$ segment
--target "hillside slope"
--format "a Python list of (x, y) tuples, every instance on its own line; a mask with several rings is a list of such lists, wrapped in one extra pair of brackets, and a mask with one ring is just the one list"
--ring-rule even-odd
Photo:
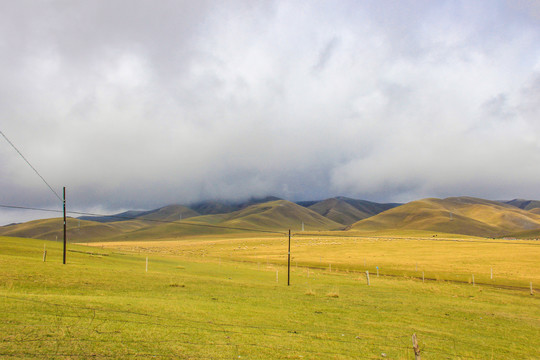
[(124, 212), (117, 214), (105, 216), (82, 216), (78, 219), (96, 222), (106, 223), (122, 221), (137, 220), (160, 221), (174, 221), (188, 218), (201, 215), (199, 213), (187, 207), (180, 205), (169, 205), (157, 209), (146, 211), (139, 211), (133, 210)]
[(399, 205), (401, 204), (382, 204), (361, 200), (352, 199), (344, 197), (337, 197), (324, 200), (308, 206), (308, 208), (338, 223), (346, 225), (350, 225), (358, 221), (375, 215)]
[(330, 198), (316, 203), (308, 207), (309, 209), (338, 223), (346, 225), (352, 224), (362, 219), (373, 216), (365, 212), (359, 210), (353, 206), (343, 201), (336, 198)]
[(123, 239), (129, 240), (152, 239), (174, 238), (187, 236), (245, 232), (251, 229), (255, 231), (272, 231), (285, 233), (290, 229), (294, 231), (301, 231), (303, 222), (305, 231), (328, 230), (342, 229), (343, 226), (315, 212), (286, 200), (279, 200), (252, 205), (240, 210), (224, 214), (203, 215), (172, 223), (158, 224), (121, 235)]
[(333, 221), (309, 209), (285, 200), (278, 200), (265, 203), (254, 205), (242, 210), (229, 214), (226, 221), (224, 221), (224, 225), (236, 226), (255, 227), (263, 229), (274, 229), (282, 231), (289, 229), (296, 231), (301, 231), (303, 222), (305, 231), (320, 230), (331, 230), (343, 228), (342, 224)]
[(492, 237), (502, 236), (516, 232), (536, 229), (540, 228), (540, 215), (499, 202), (467, 197), (455, 197), (444, 199), (427, 199), (414, 201), (353, 224), (350, 229), (357, 231), (417, 230), (426, 230), (436, 232)]
[(187, 207), (180, 205), (170, 205), (142, 213), (137, 216), (137, 220), (160, 221), (176, 221), (193, 217), (200, 216), (199, 213)]
[[(71, 218), (67, 218), (67, 237), (69, 242), (81, 242), (88, 241), (99, 238), (105, 238), (119, 235), (128, 232), (136, 230), (146, 226), (143, 222), (137, 221), (124, 221), (112, 223), (103, 223)], [(37, 220), (9, 226), (0, 227), (0, 236), (6, 236), (32, 238), (50, 240), (63, 240), (63, 218), (53, 218), (51, 219)]]
[(540, 201), (534, 200), (515, 199), (510, 201), (505, 201), (504, 203), (517, 207), (521, 209), (526, 210), (540, 209)]
[(208, 215), (223, 214), (241, 210), (253, 205), (274, 201), (280, 200), (282, 199), (272, 196), (261, 198), (251, 198), (246, 201), (239, 202), (223, 201), (205, 201), (192, 204), (189, 205), (189, 208), (197, 212), (202, 215)]

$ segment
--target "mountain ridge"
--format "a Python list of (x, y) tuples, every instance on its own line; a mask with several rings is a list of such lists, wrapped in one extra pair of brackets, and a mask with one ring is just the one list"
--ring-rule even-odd
[[(416, 231), (488, 237), (540, 236), (540, 207), (534, 207), (539, 201), (527, 200), (495, 201), (463, 196), (443, 199), (431, 198), (417, 200), (404, 204), (388, 203), (382, 204), (342, 197), (331, 198), (320, 201), (295, 203), (274, 197), (253, 198), (243, 202), (228, 202), (212, 201), (196, 203), (196, 207), (201, 213), (183, 205), (170, 205), (147, 211), (129, 211), (114, 215), (92, 218), (87, 216), (68, 219), (68, 235), (71, 240), (81, 242), (98, 239), (149, 239), (198, 235), (202, 234), (244, 231), (248, 229), (258, 232), (267, 230), (283, 232), (289, 229), (295, 231), (327, 231), (340, 230), (358, 234), (394, 231)], [(62, 236), (61, 219), (55, 218), (8, 225), (0, 227), (0, 235), (39, 238), (53, 240)]]
[(518, 232), (540, 229), (540, 216), (536, 213), (521, 209), (506, 203), (470, 197), (452, 197), (444, 199), (429, 198), (414, 201), (352, 224), (348, 229), (363, 232), (388, 230), (424, 230), (436, 232), (489, 237), (499, 237)]
[(344, 225), (350, 225), (355, 222), (378, 214), (397, 206), (402, 205), (395, 203), (377, 203), (364, 200), (360, 200), (339, 196), (314, 203), (307, 207), (315, 211), (324, 216)]

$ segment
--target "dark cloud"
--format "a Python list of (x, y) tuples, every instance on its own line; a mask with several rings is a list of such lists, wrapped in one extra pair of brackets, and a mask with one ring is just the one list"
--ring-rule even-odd
[[(426, 196), (471, 195), (495, 199), (515, 197), (540, 198), (537, 185), (540, 175), (533, 164), (538, 163), (540, 43), (539, 19), (533, 15), (534, 2), (379, 1), (370, 3), (344, 2), (230, 1), (223, 3), (200, 1), (132, 1), (48, 2), (16, 1), (0, 5), (0, 104), (1, 128), (56, 189), (67, 186), (71, 209), (110, 211), (183, 203), (210, 198), (235, 199), (272, 194), (295, 200), (344, 195), (378, 201), (407, 201)], [(58, 206), (57, 199), (6, 142), (0, 147), (2, 204), (44, 207)], [(6, 222), (17, 217), (3, 211), (0, 220)]]

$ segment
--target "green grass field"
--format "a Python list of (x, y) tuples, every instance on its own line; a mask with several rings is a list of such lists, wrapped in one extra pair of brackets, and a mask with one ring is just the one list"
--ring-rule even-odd
[[(526, 286), (527, 278), (540, 283), (538, 247), (533, 241), (522, 244), (415, 240), (351, 239), (295, 237), (291, 286), (287, 286), (284, 248), (287, 239), (272, 237), (235, 237), (231, 235), (179, 241), (117, 244), (111, 243), (95, 246), (69, 245), (68, 264), (62, 265), (61, 243), (0, 236), (0, 358), (81, 359), (129, 358), (184, 359), (414, 359), (410, 335), (417, 333), (423, 359), (536, 359), (540, 357), (540, 300), (538, 294), (531, 296)], [(419, 266), (436, 268), (440, 281), (423, 281), (408, 272), (415, 272), (415, 258)], [(447, 277), (469, 273), (469, 264), (484, 285), (443, 281)], [(371, 285), (367, 286), (362, 262), (365, 256), (369, 259), (368, 267), (380, 266), (381, 277), (371, 274)], [(492, 287), (486, 270), (495, 266), (496, 281), (517, 284), (513, 289)], [(43, 246), (47, 246), (47, 261), (43, 263)], [(331, 272), (326, 268), (327, 262), (335, 265)], [(146, 256), (150, 263), (146, 272)]]

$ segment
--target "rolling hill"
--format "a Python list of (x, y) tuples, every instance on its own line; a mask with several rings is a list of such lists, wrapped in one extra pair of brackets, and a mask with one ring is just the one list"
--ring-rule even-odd
[[(285, 232), (289, 229), (300, 231), (303, 225), (306, 231), (343, 229), (343, 225), (335, 222), (309, 209), (285, 200), (276, 200), (268, 202), (257, 203), (232, 212), (223, 214), (199, 215), (194, 211), (183, 206), (173, 205), (150, 211), (137, 214), (136, 219), (111, 222), (103, 222), (69, 218), (67, 226), (68, 230), (68, 238), (70, 242), (79, 242), (111, 240), (148, 239), (158, 239), (207, 234), (230, 233), (252, 229), (256, 231), (272, 231)], [(20, 224), (0, 227), (0, 235), (54, 240), (63, 238), (63, 223), (61, 218), (38, 220)]]
[(124, 221), (131, 220), (145, 213), (145, 211), (130, 210), (128, 211), (116, 214), (103, 216), (93, 216), (87, 215), (78, 217), (78, 219), (83, 220), (98, 222), (105, 223), (109, 222)]
[(508, 204), (469, 197), (455, 197), (444, 199), (427, 199), (415, 201), (406, 204), (389, 210), (367, 219), (354, 223), (349, 229), (357, 231), (368, 232), (396, 230), (422, 230), (436, 232), (468, 235), (488, 237), (498, 237), (510, 235), (519, 232), (540, 229), (540, 215)]
[(282, 199), (272, 196), (261, 198), (250, 198), (249, 200), (242, 202), (220, 201), (216, 200), (206, 201), (190, 204), (189, 208), (197, 212), (202, 215), (209, 215), (229, 213), (243, 209), (253, 205), (264, 203), (272, 201), (280, 200)]
[[(303, 222), (305, 231), (330, 230), (343, 229), (342, 225), (320, 215), (315, 212), (294, 203), (284, 200), (278, 200), (249, 206), (243, 209), (224, 214), (205, 215), (191, 218), (186, 220), (147, 227), (128, 233), (122, 234), (121, 237), (128, 240), (177, 238), (186, 236), (231, 233), (245, 232), (251, 229), (256, 232), (260, 231), (281, 232), (285, 233), (289, 229), (296, 231), (301, 231)], [(110, 240), (119, 240), (119, 236)]]
[(158, 221), (176, 221), (193, 217), (199, 216), (199, 213), (191, 209), (181, 205), (169, 205), (158, 209), (145, 212), (142, 213), (137, 216), (137, 220)]
[(250, 206), (240, 211), (231, 213), (223, 223), (231, 226), (254, 227), (265, 229), (274, 229), (282, 231), (288, 229), (298, 231), (302, 229), (302, 222), (305, 230), (333, 230), (343, 228), (342, 224), (333, 221), (309, 209), (285, 200), (278, 200)]
[(159, 221), (174, 221), (188, 218), (201, 215), (199, 213), (187, 207), (180, 205), (170, 205), (148, 211), (128, 211), (117, 214), (106, 216), (82, 216), (78, 219), (104, 223), (133, 220), (138, 219), (138, 220)]
[[(137, 221), (126, 221), (111, 223), (104, 223), (71, 218), (67, 218), (67, 236), (70, 242), (83, 242), (98, 238), (106, 238), (114, 236), (139, 229), (146, 226), (143, 222)], [(63, 239), (63, 218), (53, 218), (51, 219), (37, 220), (8, 226), (0, 227), (0, 235), (5, 236), (23, 237), (50, 240), (59, 240)]]
[(338, 223), (345, 225), (350, 225), (358, 221), (378, 214), (382, 212), (400, 205), (401, 204), (382, 204), (361, 200), (352, 199), (344, 197), (337, 197), (328, 199), (308, 205), (308, 208)]
[(505, 201), (504, 203), (517, 207), (521, 209), (526, 210), (540, 209), (540, 201), (533, 200), (515, 199), (510, 201)]
[[(380, 204), (339, 197), (313, 203), (306, 207), (284, 200), (269, 198), (234, 204), (214, 202), (201, 203), (196, 207), (207, 215), (181, 205), (171, 205), (149, 211), (135, 211), (123, 213), (125, 217), (132, 216), (131, 220), (123, 219), (112, 221), (117, 215), (99, 218), (95, 221), (68, 218), (68, 237), (71, 242), (141, 239), (159, 239), (201, 235), (245, 232), (247, 228), (256, 231), (272, 231), (285, 232), (289, 229), (295, 232), (301, 231), (303, 226), (306, 231), (350, 230), (357, 233), (366, 233), (425, 231), (437, 233), (458, 234), (488, 237), (540, 237), (540, 208), (530, 206), (536, 202), (516, 200), (507, 203), (467, 197), (456, 197), (444, 199), (424, 199), (397, 206), (399, 204)], [(63, 238), (62, 218), (29, 221), (28, 222), (0, 227), (0, 235), (54, 240)], [(228, 209), (237, 209), (230, 212), (222, 212)]]

